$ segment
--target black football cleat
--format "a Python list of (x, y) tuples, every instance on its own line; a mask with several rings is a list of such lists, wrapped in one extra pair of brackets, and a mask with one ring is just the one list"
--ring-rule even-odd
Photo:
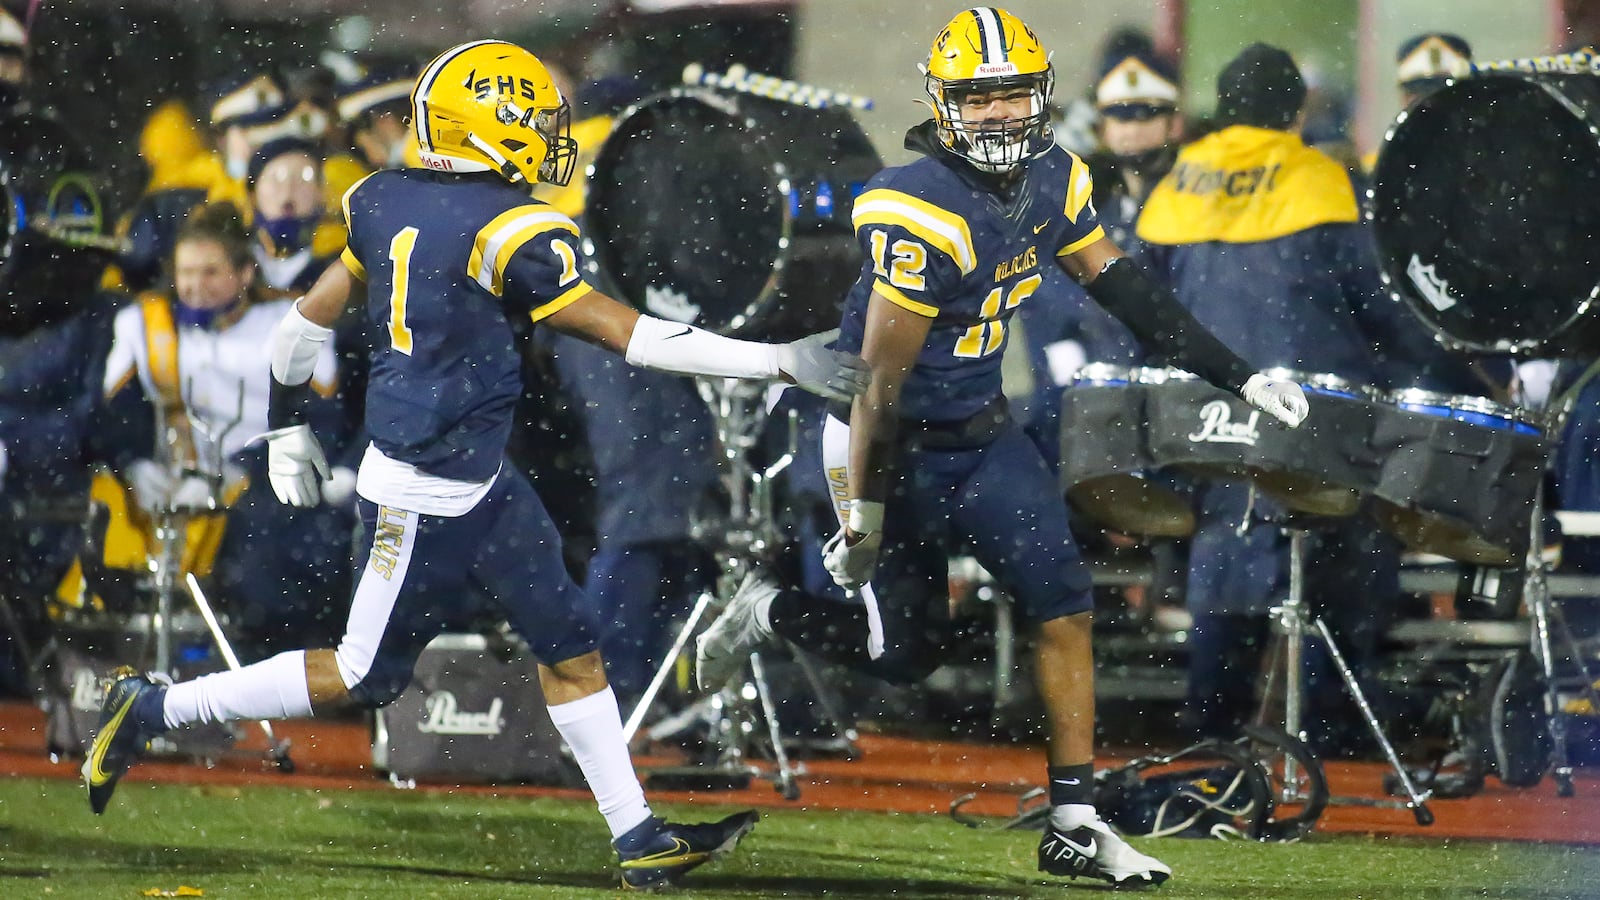
[[(148, 747), (151, 739), (162, 732), (144, 728), (135, 707), (151, 692), (163, 692), (166, 688), (130, 667), (120, 667), (111, 673), (97, 731), (81, 770), (87, 789), (92, 810), (96, 814), (102, 814), (109, 802), (118, 780)], [(159, 716), (159, 696), (149, 698)]]
[(653, 890), (669, 886), (686, 873), (732, 850), (754, 827), (759, 817), (755, 811), (744, 811), (715, 822), (694, 824), (676, 824), (652, 817), (613, 842), (617, 850), (624, 889)]
[(1128, 844), (1101, 821), (1097, 820), (1066, 833), (1047, 823), (1038, 850), (1038, 863), (1040, 871), (1075, 879), (1080, 876), (1096, 878), (1117, 886), (1160, 885), (1170, 877), (1171, 869), (1160, 861), (1141, 853)]

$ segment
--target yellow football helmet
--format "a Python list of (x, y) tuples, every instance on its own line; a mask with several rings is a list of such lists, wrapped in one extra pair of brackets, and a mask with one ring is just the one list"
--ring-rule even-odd
[(439, 55), (423, 69), (411, 93), (412, 121), (424, 166), (445, 172), (495, 171), (511, 182), (566, 184), (572, 175), (578, 147), (570, 135), (570, 109), (545, 66), (531, 53), (513, 44), (487, 39), (458, 45)]
[[(938, 134), (945, 146), (985, 171), (999, 173), (1046, 152), (1054, 141), (1047, 105), (1053, 91), (1054, 73), (1050, 58), (1030, 28), (1008, 11), (993, 7), (976, 7), (956, 15), (936, 37), (923, 70), (935, 115)], [(1023, 87), (1031, 92), (1030, 112), (1026, 117), (985, 122), (965, 122), (961, 102), (970, 95)]]

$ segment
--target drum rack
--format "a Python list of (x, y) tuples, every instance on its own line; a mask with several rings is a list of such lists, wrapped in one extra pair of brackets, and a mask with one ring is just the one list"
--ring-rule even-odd
[[(749, 571), (769, 561), (781, 541), (772, 511), (772, 481), (791, 465), (797, 453), (795, 415), (788, 416), (788, 450), (760, 471), (749, 460), (766, 420), (766, 383), (700, 377), (696, 387), (709, 408), (724, 464), (722, 476), (729, 498), (728, 518), (722, 523), (713, 557), (723, 569), (714, 591), (702, 592), (624, 727), (624, 739), (631, 743), (646, 715), (707, 613), (721, 610), (719, 596), (728, 596)], [(747, 675), (653, 725), (645, 734), (653, 742), (704, 725), (714, 748), (710, 763), (647, 771), (646, 780), (662, 787), (693, 786), (702, 789), (742, 789), (753, 778), (769, 779), (785, 799), (798, 799), (804, 766), (790, 757), (783, 740), (766, 668), (760, 652), (750, 652)], [(819, 710), (849, 757), (859, 755), (855, 729), (845, 727), (816, 670), (798, 651), (792, 655), (816, 699)], [(752, 740), (764, 729), (775, 767), (770, 772), (751, 763)]]

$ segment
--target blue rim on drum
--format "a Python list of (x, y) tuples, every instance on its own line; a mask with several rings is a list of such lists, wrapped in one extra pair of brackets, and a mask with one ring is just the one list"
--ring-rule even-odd
[(1269, 368), (1261, 373), (1274, 380), (1291, 381), (1300, 384), (1306, 393), (1350, 399), (1375, 401), (1383, 399), (1383, 392), (1373, 387), (1348, 380), (1334, 374), (1306, 372), (1284, 368)]
[(1125, 386), (1131, 384), (1162, 384), (1172, 381), (1194, 380), (1197, 376), (1184, 370), (1172, 368), (1142, 367), (1097, 362), (1084, 364), (1072, 377), (1072, 386)]
[(1480, 427), (1534, 436), (1540, 435), (1543, 431), (1524, 412), (1486, 398), (1467, 395), (1451, 395), (1414, 389), (1392, 391), (1388, 398), (1399, 408), (1416, 413), (1449, 419)]

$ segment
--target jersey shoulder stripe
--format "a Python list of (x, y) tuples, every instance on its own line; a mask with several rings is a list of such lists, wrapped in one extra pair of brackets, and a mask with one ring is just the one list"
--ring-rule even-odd
[(1092, 199), (1093, 181), (1088, 165), (1079, 157), (1069, 151), (1064, 151), (1070, 159), (1064, 213), (1071, 222), (1076, 223)]
[(858, 231), (866, 225), (877, 224), (900, 226), (928, 244), (944, 253), (955, 262), (964, 276), (976, 269), (976, 255), (969, 226), (962, 217), (912, 195), (887, 188), (878, 188), (865, 191), (855, 199), (852, 224)]
[(545, 204), (532, 204), (512, 208), (495, 217), (476, 234), (466, 273), (481, 286), (496, 296), (503, 296), (505, 267), (519, 248), (538, 235), (554, 230), (565, 230), (576, 236), (580, 231), (571, 219)]

